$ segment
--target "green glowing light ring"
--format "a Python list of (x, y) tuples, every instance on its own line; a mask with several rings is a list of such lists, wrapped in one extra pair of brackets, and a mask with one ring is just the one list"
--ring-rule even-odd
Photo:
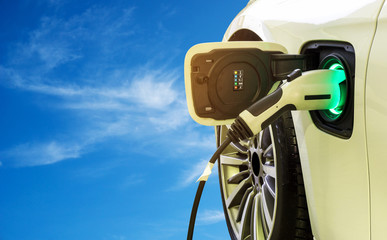
[[(337, 106), (334, 108), (324, 111), (323, 112), (324, 115), (329, 119), (333, 121), (339, 118), (343, 112), (345, 103), (346, 103), (347, 87), (347, 80), (346, 80), (341, 83), (340, 84), (340, 100)], [(325, 62), (325, 63), (322, 68), (325, 69), (336, 70), (340, 70), (344, 71), (344, 67), (340, 60), (336, 58), (332, 58)]]

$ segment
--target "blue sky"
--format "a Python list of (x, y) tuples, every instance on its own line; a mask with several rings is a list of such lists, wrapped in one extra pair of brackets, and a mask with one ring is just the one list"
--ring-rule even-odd
[[(214, 128), (197, 125), (190, 117), (186, 108), (183, 72), (184, 54), (192, 45), (203, 42), (220, 41), (228, 25), (248, 1), (118, 1), (27, 0), (23, 1), (0, 1), (0, 133), (0, 239), (102, 239), (122, 240), (133, 239), (185, 239), (190, 211), (197, 186), (195, 182), (208, 159), (215, 150)], [(216, 173), (209, 178), (199, 209), (195, 239), (229, 239), (223, 215)]]

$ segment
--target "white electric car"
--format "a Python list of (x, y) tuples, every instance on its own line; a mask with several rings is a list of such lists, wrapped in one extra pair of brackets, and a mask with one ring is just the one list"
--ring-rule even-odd
[[(387, 79), (387, 3), (381, 0), (332, 0), (324, 1), (302, 0), (251, 0), (232, 22), (224, 35), (223, 41), (262, 41), (282, 45), (288, 54), (304, 54), (311, 57), (306, 70), (321, 69), (333, 69), (345, 71), (346, 79), (344, 86), (345, 100), (341, 107), (322, 111), (289, 111), (257, 135), (238, 144), (230, 144), (220, 156), (218, 163), (220, 185), (225, 216), (231, 238), (240, 240), (253, 239), (287, 240), (294, 239), (338, 240), (387, 240), (387, 135)], [(216, 131), (218, 146), (225, 138), (229, 125), (216, 126)]]

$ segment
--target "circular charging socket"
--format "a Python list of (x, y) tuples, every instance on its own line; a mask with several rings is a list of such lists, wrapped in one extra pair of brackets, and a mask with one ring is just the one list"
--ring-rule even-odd
[(319, 68), (322, 69), (327, 69), (339, 71), (344, 71), (346, 75), (346, 79), (339, 84), (340, 90), (340, 100), (337, 106), (331, 109), (319, 111), (320, 116), (326, 121), (331, 122), (339, 121), (345, 111), (347, 101), (348, 93), (348, 74), (346, 64), (342, 59), (341, 57), (335, 54), (331, 54), (324, 58), (320, 64)]

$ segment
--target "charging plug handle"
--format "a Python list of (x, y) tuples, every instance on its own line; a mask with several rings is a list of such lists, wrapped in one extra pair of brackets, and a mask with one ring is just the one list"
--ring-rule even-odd
[[(246, 139), (252, 137), (268, 126), (285, 112), (290, 110), (319, 110), (330, 109), (338, 106), (341, 97), (339, 84), (346, 79), (345, 71), (329, 70), (315, 70), (306, 72), (302, 74), (300, 70), (294, 70), (288, 77), (291, 81), (287, 81), (276, 90), (258, 101), (242, 112), (241, 112), (232, 125), (228, 133), (228, 137), (234, 142), (238, 142)], [(299, 76), (295, 78), (292, 76)]]

